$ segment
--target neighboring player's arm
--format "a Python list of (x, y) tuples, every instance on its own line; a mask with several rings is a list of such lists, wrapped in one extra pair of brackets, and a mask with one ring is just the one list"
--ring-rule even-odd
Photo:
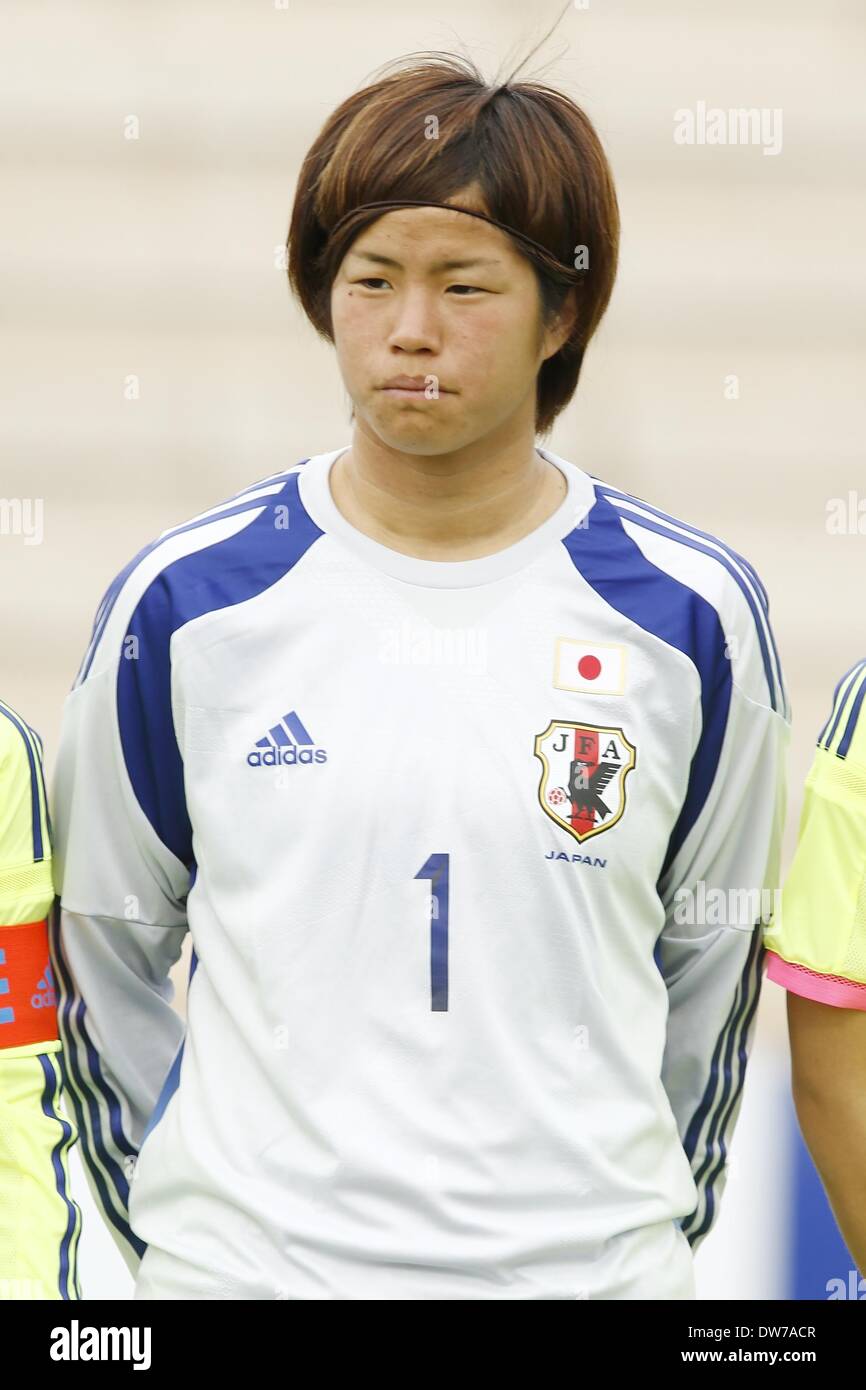
[(864, 660), (851, 669), (838, 685), (830, 715), (821, 733), (806, 784), (797, 848), (783, 891), (781, 911), (765, 933), (769, 977), (786, 988), (793, 1096), (800, 1126), (843, 1236), (860, 1270), (866, 1273), (866, 664)]
[(793, 1097), (802, 1134), (822, 1181), (840, 1231), (861, 1273), (866, 1273), (866, 1012), (823, 1004), (789, 990), (786, 1002), (791, 1052)]
[(129, 1225), (130, 1184), (143, 1136), (184, 1038), (184, 1023), (172, 1004), (174, 989), (168, 973), (180, 956), (187, 927), (186, 900), (191, 875), (191, 848), (181, 849), (177, 838), (185, 819), (181, 767), (169, 709), (161, 701), (161, 692), (171, 688), (160, 663), (168, 660), (158, 618), (139, 627), (140, 646), (122, 641), (129, 614), (117, 611), (124, 600), (123, 590), (83, 677), (66, 699), (52, 797), (58, 902), (51, 928), (52, 956), (57, 977), (59, 1026), (64, 1048), (65, 1078), (80, 1128), (85, 1168), (94, 1197), (131, 1271), (135, 1273), (146, 1246)]
[(786, 795), (786, 758), (790, 729), (780, 693), (777, 710), (753, 701), (733, 683), (724, 717), (724, 735), (712, 785), (700, 813), (659, 887), (666, 909), (666, 923), (658, 944), (657, 961), (669, 992), (669, 1018), (662, 1076), (697, 1190), (696, 1206), (680, 1224), (694, 1252), (715, 1224), (727, 1178), (728, 1152), (738, 1117), (762, 982), (761, 920), (769, 917), (778, 880)]
[(54, 987), (49, 965), (47, 920), (54, 900), (50, 832), (40, 738), (12, 707), (0, 701), (0, 1299), (80, 1299), (76, 1259), (82, 1216), (70, 1193), (68, 1154), (78, 1135), (64, 1110)]

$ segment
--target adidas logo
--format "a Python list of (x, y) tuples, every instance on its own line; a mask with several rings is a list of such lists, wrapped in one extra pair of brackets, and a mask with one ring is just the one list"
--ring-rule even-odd
[[(50, 963), (47, 961), (43, 976), (37, 981), (37, 988), (30, 998), (30, 1004), (32, 1008), (56, 1008), (56, 998), (55, 983)], [(0, 1008), (0, 1025), (16, 1023), (16, 1015), (15, 1008), (10, 1005), (5, 1005)], [(10, 994), (10, 980), (3, 976), (0, 980), (0, 995)], [(0, 965), (6, 965), (5, 950), (0, 947)]]
[(296, 712), (285, 714), (277, 724), (270, 728), (265, 736), (256, 742), (254, 749), (247, 756), (247, 762), (252, 767), (272, 767), (302, 764), (323, 763), (327, 761), (327, 752), (323, 749), (314, 747), (313, 741)]
[(37, 990), (31, 997), (31, 1008), (56, 1008), (56, 995), (54, 978), (49, 962), (44, 972), (44, 977), (37, 982)]

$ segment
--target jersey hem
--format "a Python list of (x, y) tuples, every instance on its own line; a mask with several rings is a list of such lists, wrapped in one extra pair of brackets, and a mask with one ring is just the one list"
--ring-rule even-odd
[(59, 1052), (63, 1049), (61, 1040), (57, 1039), (38, 1043), (7, 1047), (0, 1046), (0, 1060), (34, 1056)]
[(772, 951), (767, 950), (767, 977), (792, 992), (819, 1002), (839, 1007), (866, 1010), (866, 985), (836, 976), (828, 976), (812, 970), (805, 966), (787, 961)]

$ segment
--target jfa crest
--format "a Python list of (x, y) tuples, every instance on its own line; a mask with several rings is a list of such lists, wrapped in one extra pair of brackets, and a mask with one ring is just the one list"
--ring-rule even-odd
[(636, 748), (626, 737), (622, 729), (579, 724), (566, 721), (551, 721), (544, 732), (536, 736), (534, 752), (541, 762), (543, 769), (538, 792), (540, 804), (548, 816), (580, 842), (611, 828), (623, 814), (626, 798), (625, 782), (628, 772), (635, 766)]

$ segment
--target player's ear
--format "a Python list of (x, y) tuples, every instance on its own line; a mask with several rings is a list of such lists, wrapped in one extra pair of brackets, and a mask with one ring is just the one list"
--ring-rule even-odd
[(551, 317), (545, 326), (543, 354), (545, 360), (554, 355), (570, 338), (576, 325), (578, 316), (578, 306), (577, 291), (575, 287), (570, 287), (567, 292), (559, 308)]

